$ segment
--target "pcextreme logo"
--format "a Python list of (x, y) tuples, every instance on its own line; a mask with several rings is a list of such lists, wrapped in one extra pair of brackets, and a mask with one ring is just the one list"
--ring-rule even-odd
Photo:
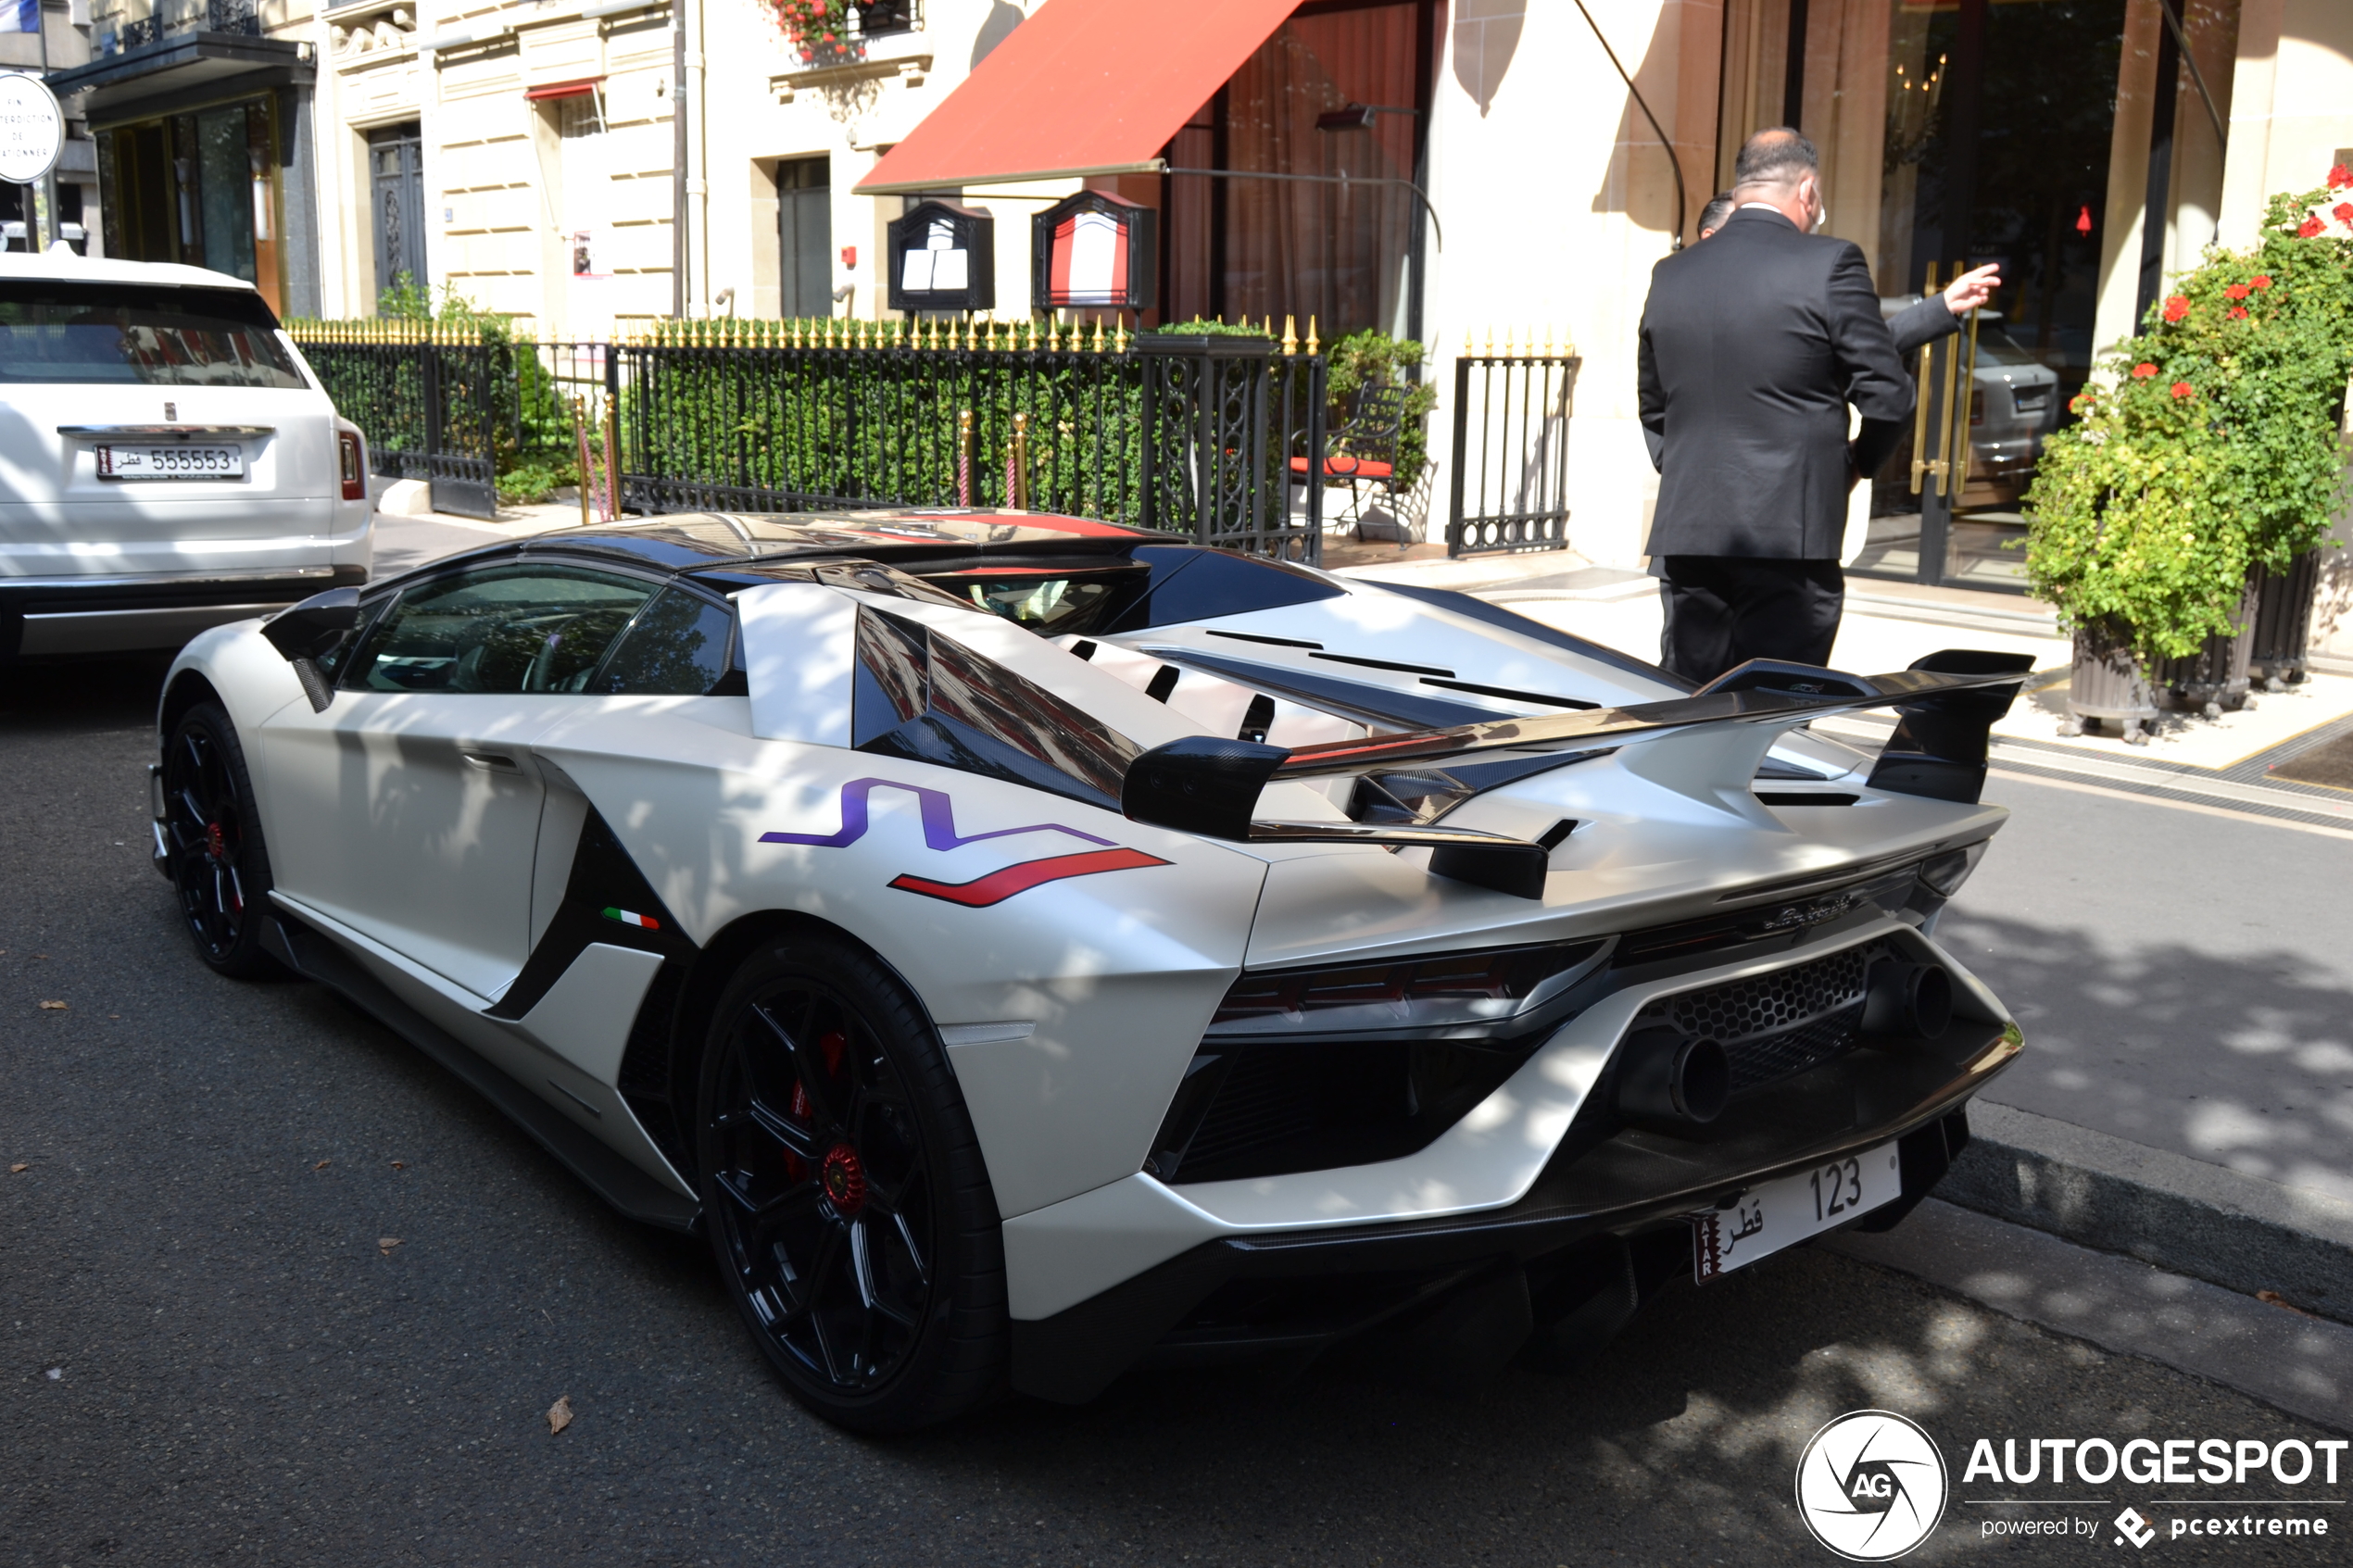
[(1925, 1540), (1940, 1522), (1948, 1498), (1948, 1478), (1942, 1454), (1924, 1430), (1906, 1417), (1886, 1411), (1866, 1410), (1843, 1414), (1817, 1431), (1798, 1461), (1795, 1499), (1807, 1528), (1827, 1549), (1853, 1562), (1884, 1562), (1903, 1556)]

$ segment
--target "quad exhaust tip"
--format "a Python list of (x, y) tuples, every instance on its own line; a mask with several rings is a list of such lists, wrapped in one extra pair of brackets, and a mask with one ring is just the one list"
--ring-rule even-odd
[(1729, 1060), (1720, 1043), (1711, 1037), (1688, 1035), (1670, 1025), (1654, 1025), (1629, 1035), (1619, 1050), (1621, 1065), (1617, 1100), (1620, 1113), (1635, 1123), (1685, 1127), (1708, 1124), (1719, 1115), (1730, 1098), (1731, 1075)]
[(1861, 1027), (1866, 1035), (1905, 1036), (1931, 1040), (1942, 1036), (1953, 1020), (1954, 996), (1950, 975), (1943, 966), (1932, 963), (1910, 963), (1885, 958), (1869, 968)]

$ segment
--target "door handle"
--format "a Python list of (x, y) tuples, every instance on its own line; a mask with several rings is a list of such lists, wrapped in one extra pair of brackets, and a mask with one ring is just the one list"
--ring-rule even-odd
[[(1921, 345), (1916, 385), (1916, 420), (1913, 458), (1910, 467), (1910, 492), (1915, 495), (1921, 495), (1925, 477), (1931, 473), (1942, 474), (1941, 461), (1931, 448), (1931, 405), (1935, 342)], [(1936, 291), (1939, 264), (1932, 260), (1927, 263), (1923, 298)]]
[(521, 766), (517, 759), (508, 754), (478, 748), (460, 747), (460, 755), (469, 766), (486, 771), (520, 773)]
[[(1960, 369), (1958, 395), (1947, 399), (1952, 433), (1947, 442), (1947, 499), (1957, 508), (1961, 495), (1968, 482), (1972, 455), (1970, 433), (1971, 414), (1976, 399), (1974, 374), (1977, 359), (1977, 336), (1983, 307), (1969, 313), (1966, 364)], [(1961, 358), (1961, 345), (1957, 341), (1948, 345), (1948, 352), (1957, 364)]]

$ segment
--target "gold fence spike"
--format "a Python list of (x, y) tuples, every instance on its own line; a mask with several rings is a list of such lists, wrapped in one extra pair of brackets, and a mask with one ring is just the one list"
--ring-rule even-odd
[(1493, 331), (1491, 325), (1488, 331), (1485, 346), (1487, 357), (1493, 358), (1495, 351), (1495, 345)]
[(1312, 357), (1320, 353), (1320, 344), (1318, 339), (1316, 319), (1315, 315), (1311, 314), (1308, 333), (1305, 345), (1305, 352)]
[(1294, 356), (1299, 346), (1294, 328), (1294, 317), (1287, 313), (1282, 342), (1282, 351), (1287, 356)]
[(1125, 355), (1127, 351), (1129, 336), (1123, 319), (1115, 322), (1114, 338), (1114, 352)]

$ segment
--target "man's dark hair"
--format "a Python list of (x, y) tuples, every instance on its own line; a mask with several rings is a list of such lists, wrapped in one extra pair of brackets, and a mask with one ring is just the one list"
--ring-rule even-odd
[(1717, 193), (1704, 207), (1698, 218), (1696, 229), (1702, 234), (1720, 227), (1735, 207), (1734, 197), (1730, 191)]
[(1791, 184), (1804, 175), (1819, 173), (1818, 153), (1814, 144), (1793, 127), (1776, 127), (1756, 132), (1744, 142), (1735, 162), (1734, 180), (1736, 189), (1756, 186)]

